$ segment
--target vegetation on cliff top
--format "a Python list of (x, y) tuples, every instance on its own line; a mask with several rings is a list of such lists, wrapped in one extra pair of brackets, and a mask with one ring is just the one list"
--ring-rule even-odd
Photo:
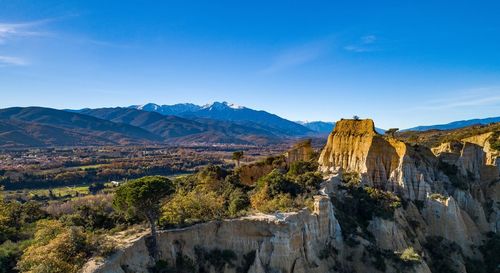
[[(255, 186), (251, 187), (243, 184), (239, 179), (238, 172), (233, 170), (226, 170), (218, 166), (209, 166), (198, 173), (178, 178), (174, 181), (176, 191), (169, 201), (164, 204), (163, 208), (162, 225), (181, 225), (244, 215), (252, 211), (269, 212), (297, 210), (309, 205), (322, 180), (322, 176), (316, 172), (317, 168), (316, 163), (310, 162), (298, 161), (291, 164), (288, 169), (275, 169), (270, 173), (260, 178)], [(273, 165), (275, 160), (274, 158), (268, 162)]]

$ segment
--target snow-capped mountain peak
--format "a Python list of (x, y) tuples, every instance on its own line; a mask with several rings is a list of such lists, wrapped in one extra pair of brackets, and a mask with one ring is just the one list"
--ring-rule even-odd
[(210, 104), (207, 104), (202, 107), (202, 109), (211, 110), (224, 110), (229, 108), (238, 110), (239, 109), (244, 109), (245, 107), (232, 103), (229, 103), (225, 101), (223, 102), (214, 102)]
[(136, 108), (140, 110), (151, 111), (157, 111), (160, 107), (160, 106), (154, 103), (146, 103), (148, 104), (140, 105)]

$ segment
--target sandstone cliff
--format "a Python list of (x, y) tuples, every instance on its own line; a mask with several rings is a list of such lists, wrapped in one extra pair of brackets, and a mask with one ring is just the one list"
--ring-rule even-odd
[(372, 186), (397, 192), (410, 199), (424, 200), (426, 196), (431, 190), (431, 186), (441, 188), (439, 184), (428, 183), (435, 180), (435, 174), (433, 170), (434, 158), (428, 149), (421, 147), (415, 148), (393, 138), (382, 136), (375, 132), (373, 120), (342, 120), (337, 123), (333, 132), (329, 135), (327, 143), (320, 156), (319, 161), (322, 170), (334, 172), (341, 170), (345, 172), (355, 172), (361, 174), (364, 183)]
[[(162, 260), (172, 262), (173, 266), (179, 266), (179, 257), (183, 258), (185, 262), (207, 263), (206, 268), (212, 272), (250, 272), (254, 273), (275, 272), (327, 272), (329, 264), (321, 261), (321, 252), (328, 246), (341, 248), (342, 242), (342, 237), (339, 224), (334, 214), (332, 205), (327, 196), (318, 196), (315, 201), (315, 208), (312, 213), (307, 209), (294, 213), (289, 213), (270, 215), (256, 215), (234, 220), (217, 221), (196, 225), (188, 228), (159, 232), (159, 243)], [(89, 263), (83, 272), (121, 272), (148, 272), (148, 267), (153, 266), (153, 262), (147, 251), (146, 235), (138, 239), (133, 241), (104, 263)], [(224, 262), (218, 269), (214, 261), (207, 259), (206, 254), (214, 251), (223, 251), (233, 258)]]
[[(161, 259), (182, 272), (305, 273), (310, 272), (466, 272), (473, 260), (476, 267), (484, 262), (480, 247), (487, 239), (486, 233), (498, 233), (500, 226), (500, 188), (497, 159), (493, 151), (489, 151), (484, 136), (444, 144), (431, 150), (427, 147), (410, 145), (393, 138), (376, 134), (372, 120), (340, 120), (329, 137), (319, 159), (320, 169), (324, 171), (325, 181), (314, 201), (314, 212), (307, 209), (292, 213), (261, 214), (230, 220), (208, 222), (181, 229), (161, 231), (159, 237)], [(123, 246), (119, 252), (103, 262), (91, 261), (82, 272), (88, 273), (121, 272), (146, 272), (153, 263), (147, 248), (147, 236), (145, 235)], [(345, 180), (348, 173), (359, 173), (361, 180), (359, 186), (348, 185)], [(366, 187), (380, 189), (382, 193), (392, 192), (392, 194), (367, 195)], [(378, 199), (384, 196), (392, 197), (390, 206), (383, 206)], [(417, 258), (408, 260), (401, 254), (412, 249)]]

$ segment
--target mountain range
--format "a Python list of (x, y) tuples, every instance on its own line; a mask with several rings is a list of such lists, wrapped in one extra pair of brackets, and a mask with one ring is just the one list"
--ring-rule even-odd
[(404, 131), (416, 131), (439, 130), (448, 130), (461, 128), (474, 125), (486, 125), (492, 123), (500, 122), (500, 117), (491, 117), (489, 118), (479, 119), (475, 119), (456, 121), (445, 124), (434, 125), (420, 126), (415, 127), (403, 130)]
[[(224, 102), (216, 102), (201, 106), (189, 103), (170, 105), (159, 105), (151, 103), (124, 107), (69, 110), (61, 110), (39, 107), (16, 107), (0, 109), (0, 147), (7, 148), (26, 147), (96, 145), (191, 144), (223, 144), (266, 145), (306, 137), (315, 137), (327, 135), (333, 130), (335, 123), (322, 121), (302, 122), (294, 122), (270, 113)], [(478, 119), (454, 122), (447, 124), (415, 127), (406, 130), (422, 131), (434, 129), (443, 130), (459, 128), (471, 125), (500, 122), (499, 118)], [(376, 128), (377, 132), (384, 133), (382, 129)]]
[(0, 147), (18, 147), (61, 146), (94, 145), (128, 145), (150, 143), (161, 141), (161, 138), (150, 132), (141, 128), (121, 123), (117, 123), (82, 114), (48, 108), (36, 107), (14, 107), (12, 108), (0, 109)]
[(276, 143), (296, 138), (314, 136), (318, 133), (303, 126), (270, 113), (233, 105), (225, 102), (216, 102), (210, 105), (198, 106), (191, 104), (180, 104), (171, 106), (151, 104), (139, 106), (72, 110), (61, 110), (39, 107), (16, 107), (0, 109), (0, 147), (8, 148), (23, 147), (96, 145), (189, 144), (226, 144), (263, 145)]
[(142, 106), (130, 106), (129, 108), (159, 113), (165, 115), (175, 115), (181, 117), (192, 119), (201, 118), (230, 121), (240, 125), (252, 127), (258, 126), (260, 129), (267, 130), (279, 135), (288, 136), (302, 136), (315, 133), (306, 127), (273, 114), (263, 111), (255, 110), (241, 106), (224, 102), (214, 102), (214, 103), (201, 106), (190, 104), (158, 105), (150, 103)]

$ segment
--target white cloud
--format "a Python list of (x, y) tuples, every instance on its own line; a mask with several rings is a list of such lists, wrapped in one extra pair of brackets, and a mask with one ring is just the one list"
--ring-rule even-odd
[(375, 50), (373, 49), (360, 46), (350, 45), (349, 46), (345, 46), (344, 49), (351, 52), (361, 53), (364, 52), (370, 52)]
[(23, 66), (28, 64), (28, 62), (22, 58), (15, 57), (9, 56), (1, 56), (0, 54), (0, 66), (5, 66), (9, 65), (16, 66)]
[(42, 36), (46, 36), (50, 34), (39, 30), (39, 27), (53, 20), (49, 19), (44, 20), (34, 21), (29, 22), (15, 23), (0, 23), (0, 43), (5, 43), (6, 41), (15, 37), (19, 37)]
[(260, 71), (265, 74), (270, 74), (294, 67), (313, 61), (317, 59), (328, 51), (330, 46), (330, 42), (325, 40), (317, 41), (306, 44), (299, 47), (289, 49), (284, 51), (276, 56), (271, 64), (262, 70)]

